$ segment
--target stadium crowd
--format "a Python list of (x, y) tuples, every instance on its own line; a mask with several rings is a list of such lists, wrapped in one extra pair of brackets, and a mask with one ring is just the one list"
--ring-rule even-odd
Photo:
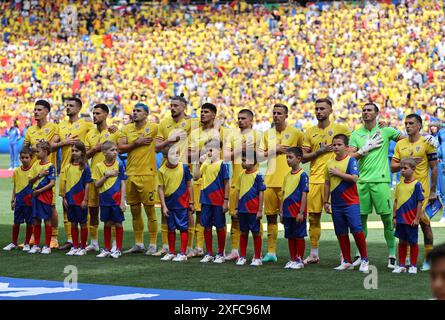
[(444, 106), (445, 96), (443, 85), (445, 60), (444, 15), (441, 1), (402, 1), (397, 5), (382, 3), (360, 6), (349, 2), (335, 2), (329, 5), (301, 7), (294, 5), (268, 7), (240, 2), (233, 6), (207, 5), (179, 9), (172, 5), (147, 6), (136, 3), (122, 6), (113, 6), (107, 1), (78, 1), (27, 1), (3, 2), (1, 22), (3, 40), (0, 47), (0, 115), (29, 116), (36, 98), (47, 98), (56, 108), (50, 113), (54, 122), (62, 118), (63, 96), (79, 95), (84, 101), (84, 112), (100, 101), (112, 106), (112, 115), (120, 119), (131, 110), (133, 102), (140, 101), (150, 106), (152, 113), (163, 119), (169, 96), (183, 92), (190, 100), (189, 114), (195, 116), (203, 102), (213, 102), (222, 110), (221, 115), (228, 126), (235, 127), (235, 114), (242, 108), (254, 109), (258, 128), (266, 127), (271, 120), (268, 108), (278, 102), (284, 102), (291, 107), (290, 119), (296, 127), (305, 129), (314, 124), (313, 103), (318, 96), (329, 96), (335, 103), (334, 118), (354, 128), (360, 125), (360, 101), (374, 101), (381, 106), (382, 118), (391, 119), (401, 130), (404, 114), (417, 113), (429, 124), (437, 107)]
[[(438, 157), (442, 160), (445, 129), (440, 130), (443, 117), (442, 69), (445, 65), (445, 45), (443, 12), (439, 2), (411, 1), (396, 6), (384, 4), (357, 7), (338, 2), (331, 6), (302, 8), (285, 6), (274, 9), (253, 7), (241, 2), (221, 9), (218, 4), (196, 8), (196, 13), (165, 7), (143, 10), (138, 5), (109, 7), (106, 1), (75, 6), (42, 1), (19, 1), (2, 5), (6, 13), (2, 19), (5, 56), (2, 60), (2, 112), (12, 117), (25, 116), (36, 121), (26, 132), (20, 158), (22, 166), (14, 170), (14, 190), (10, 206), (14, 211), (13, 240), (4, 250), (17, 249), (20, 224), (27, 223), (24, 251), (47, 254), (59, 247), (58, 216), (55, 204), (57, 166), (62, 170), (58, 193), (62, 198), (67, 242), (59, 248), (71, 255), (85, 255), (89, 251), (100, 251), (98, 258), (145, 251), (143, 210), (148, 219), (149, 239), (147, 255), (163, 256), (162, 260), (184, 261), (198, 255), (203, 263), (236, 260), (239, 265), (246, 264), (247, 233), (252, 232), (255, 252), (251, 265), (277, 261), (278, 217), (283, 224), (291, 258), (285, 268), (298, 269), (320, 262), (319, 249), (322, 210), (331, 214), (342, 257), (338, 271), (355, 268), (367, 273), (369, 265), (366, 244), (368, 214), (376, 212), (382, 220), (388, 252), (388, 267), (395, 273), (417, 273), (419, 225), (424, 237), (423, 271), (429, 270), (428, 253), (434, 249), (430, 210), (444, 194), (443, 166), (438, 168)], [(131, 212), (135, 245), (122, 253), (124, 213), (128, 204)], [(231, 213), (231, 253), (226, 256), (226, 212)], [(267, 254), (262, 257), (262, 216), (264, 211), (267, 223)], [(160, 201), (162, 248), (157, 250), (158, 223), (154, 205)], [(390, 188), (390, 171), (402, 174), (393, 199)], [(352, 260), (348, 232), (352, 233), (359, 251)], [(104, 228), (103, 248), (98, 247), (99, 216)], [(309, 226), (310, 254), (305, 258), (306, 219)], [(212, 227), (217, 229), (218, 254), (213, 255)], [(180, 231), (181, 251), (175, 256), (175, 229)], [(267, 161), (264, 181), (256, 164)], [(45, 227), (45, 245), (40, 248), (41, 221)], [(156, 166), (156, 152), (165, 155), (161, 166)], [(299, 165), (310, 161), (309, 176)], [(126, 161), (116, 161), (119, 152), (127, 154)], [(91, 115), (93, 123), (84, 119), (80, 113)], [(17, 127), (11, 139), (15, 141), (20, 132)], [(395, 143), (392, 156), (388, 155), (391, 142)], [(395, 238), (399, 238), (397, 263)], [(122, 16), (115, 16), (116, 10), (123, 10)]]

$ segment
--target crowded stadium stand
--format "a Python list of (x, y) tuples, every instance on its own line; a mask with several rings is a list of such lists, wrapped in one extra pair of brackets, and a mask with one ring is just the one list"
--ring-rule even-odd
[(291, 107), (290, 122), (298, 128), (305, 129), (317, 122), (312, 111), (315, 98), (328, 95), (335, 103), (334, 119), (355, 129), (360, 123), (359, 104), (370, 99), (381, 106), (381, 116), (400, 129), (404, 115), (417, 112), (424, 118), (426, 126), (435, 119), (436, 108), (444, 106), (445, 24), (442, 1), (366, 1), (257, 3), (242, 1), (177, 1), (147, 2), (127, 1), (77, 1), (18, 0), (0, 3), (1, 18), (0, 25), (0, 135), (17, 119), (22, 130), (31, 117), (31, 111), (37, 98), (45, 98), (52, 103), (51, 121), (58, 122), (63, 116), (62, 107), (65, 96), (79, 95), (84, 103), (83, 115), (88, 116), (89, 108), (97, 102), (106, 102), (112, 109), (111, 122), (119, 124), (124, 114), (130, 111), (135, 102), (142, 101), (151, 107), (151, 121), (162, 121), (170, 95), (184, 93), (190, 102), (188, 113), (195, 117), (202, 102), (211, 101), (224, 110), (219, 114), (227, 126), (232, 127), (238, 110), (245, 107), (255, 110), (256, 128), (263, 129), (270, 125), (272, 105), (280, 101)]

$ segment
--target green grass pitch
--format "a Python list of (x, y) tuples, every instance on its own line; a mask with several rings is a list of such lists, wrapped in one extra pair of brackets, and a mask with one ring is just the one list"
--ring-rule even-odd
[[(430, 299), (429, 274), (420, 272), (414, 276), (406, 274), (394, 275), (386, 268), (387, 254), (382, 229), (370, 229), (367, 241), (370, 264), (377, 267), (377, 290), (368, 290), (364, 288), (364, 281), (367, 275), (361, 273), (357, 270), (340, 272), (331, 269), (339, 264), (339, 248), (333, 230), (326, 230), (322, 232), (320, 248), (321, 264), (311, 265), (302, 270), (288, 270), (282, 269), (288, 258), (287, 240), (283, 238), (283, 233), (279, 232), (278, 249), (278, 263), (264, 265), (258, 268), (247, 266), (239, 267), (230, 262), (219, 265), (210, 264), (202, 265), (196, 257), (184, 263), (162, 262), (156, 257), (148, 257), (142, 254), (125, 255), (118, 259), (96, 259), (93, 254), (82, 257), (67, 257), (62, 252), (54, 251), (50, 256), (36, 255), (29, 255), (19, 251), (8, 252), (0, 251), (0, 276), (22, 278), (62, 281), (65, 276), (63, 272), (65, 265), (75, 265), (79, 272), (78, 282), (86, 283), (120, 285), (175, 290), (204, 291), (209, 292), (312, 299)], [(12, 213), (9, 207), (12, 184), (11, 179), (0, 179), (0, 244), (1, 248), (10, 242), (11, 235)], [(124, 248), (130, 247), (134, 240), (132, 232), (130, 213), (128, 209), (126, 215), (124, 239)], [(60, 243), (64, 243), (65, 237), (61, 214), (60, 199), (58, 201)], [(436, 243), (444, 242), (445, 228), (434, 228)], [(8, 155), (0, 155), (0, 168), (8, 168)], [(419, 235), (420, 252), (419, 265), (423, 258), (423, 237)], [(249, 238), (248, 260), (253, 254), (253, 240)], [(329, 215), (323, 215), (323, 221), (331, 221)], [(266, 234), (263, 243), (263, 255), (266, 249)], [(24, 238), (24, 227), (21, 228), (20, 239)], [(228, 239), (226, 251), (230, 249), (230, 239)], [(379, 220), (375, 214), (369, 220)], [(103, 235), (100, 231), (99, 238), (102, 244)], [(307, 238), (306, 254), (308, 252), (309, 242)], [(147, 243), (148, 235), (146, 231), (144, 239)], [(216, 247), (216, 234), (213, 241)]]

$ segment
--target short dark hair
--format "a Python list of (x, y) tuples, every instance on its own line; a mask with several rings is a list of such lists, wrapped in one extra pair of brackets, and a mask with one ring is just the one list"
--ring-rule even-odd
[(445, 108), (439, 106), (439, 107), (436, 108), (434, 112), (434, 115), (437, 116), (439, 110), (441, 110), (445, 112)]
[(28, 146), (23, 146), (20, 152), (20, 156), (22, 154), (29, 154), (32, 158), (33, 154), (33, 150)]
[(372, 105), (377, 113), (379, 112), (379, 108), (376, 103), (375, 103), (371, 101), (370, 102), (366, 102), (363, 106), (363, 108), (368, 105)]
[(438, 260), (443, 259), (445, 258), (445, 243), (438, 246), (434, 247), (432, 251), (427, 255), (427, 261), (432, 265), (438, 261)]
[(303, 151), (301, 147), (292, 147), (288, 149), (288, 153), (292, 153), (293, 154), (297, 157), (298, 157), (302, 158), (303, 156)]
[(50, 108), (50, 103), (47, 101), (42, 99), (35, 101), (35, 106), (39, 105), (44, 107), (45, 108), (49, 111), (50, 111), (51, 107)]
[(422, 125), (423, 125), (423, 121), (421, 117), (417, 114), (410, 114), (406, 116), (406, 119), (410, 118), (414, 118)]
[(179, 94), (181, 95), (172, 96), (171, 99), (171, 101), (179, 101), (186, 105), (188, 104), (188, 102), (185, 98), (183, 93)]
[(288, 113), (288, 107), (286, 105), (279, 103), (276, 104), (272, 107), (275, 108), (283, 108), (285, 111), (287, 115)]
[(211, 103), (205, 103), (201, 106), (201, 110), (207, 109), (211, 111), (216, 114), (217, 113), (217, 109), (215, 105)]
[(66, 99), (66, 100), (70, 101), (74, 101), (78, 104), (79, 108), (82, 108), (82, 103), (81, 99), (80, 99), (77, 97), (70, 97)]
[(240, 110), (238, 114), (244, 113), (249, 115), (253, 120), (254, 116), (254, 115), (252, 111), (248, 109), (244, 109)]
[(315, 103), (316, 104), (323, 103), (327, 103), (331, 108), (333, 107), (333, 103), (332, 103), (331, 99), (327, 98), (320, 98), (316, 100)]
[(92, 108), (94, 109), (98, 108), (104, 111), (108, 114), (109, 114), (109, 108), (106, 104), (100, 103), (98, 104), (97, 104)]
[(346, 146), (348, 146), (349, 140), (349, 138), (344, 134), (337, 134), (333, 136), (332, 140), (337, 139), (342, 140)]

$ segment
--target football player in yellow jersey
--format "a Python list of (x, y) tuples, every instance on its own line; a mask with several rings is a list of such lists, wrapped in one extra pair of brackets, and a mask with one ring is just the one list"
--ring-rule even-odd
[(332, 113), (332, 101), (327, 98), (316, 99), (315, 106), (315, 112), (318, 124), (308, 129), (305, 133), (303, 144), (303, 153), (304, 151), (303, 162), (305, 163), (310, 161), (310, 170), (308, 199), (309, 233), (311, 245), (311, 250), (310, 255), (304, 260), (304, 264), (319, 263), (319, 256), (318, 251), (321, 232), (321, 214), (323, 207), (324, 181), (324, 173), (327, 162), (335, 157), (332, 145), (332, 137), (338, 134), (345, 134), (348, 138), (350, 135), (350, 130), (344, 125), (332, 123), (329, 118)]
[[(217, 111), (216, 106), (211, 103), (205, 103), (201, 106), (200, 123), (200, 127), (191, 131), (188, 141), (189, 141), (189, 163), (193, 163), (193, 166), (199, 166), (199, 162), (200, 156), (206, 155), (206, 151), (205, 144), (210, 141), (216, 139), (222, 142), (223, 146), (221, 154), (221, 158), (225, 160), (230, 160), (230, 155), (229, 144), (227, 141), (229, 138), (229, 131), (221, 126), (219, 122), (216, 118)], [(204, 234), (204, 229), (200, 223), (201, 215), (200, 196), (202, 179), (194, 180), (193, 192), (195, 199), (194, 199), (196, 214), (196, 221), (195, 225), (196, 235), (196, 241), (195, 256), (203, 256)]]
[(149, 247), (145, 255), (154, 255), (157, 251), (157, 244), (158, 224), (154, 205), (155, 197), (155, 178), (157, 170), (156, 168), (155, 147), (154, 140), (158, 132), (158, 125), (153, 123), (148, 122), (149, 111), (148, 106), (142, 103), (137, 103), (133, 109), (133, 122), (124, 128), (118, 144), (120, 152), (124, 153), (128, 153), (126, 173), (128, 177), (126, 184), (127, 202), (130, 206), (133, 219), (133, 228), (135, 236), (135, 245), (123, 253), (130, 253), (143, 252), (145, 248), (143, 240), (144, 224), (141, 205), (142, 204), (148, 219), (149, 239)]
[(282, 187), (285, 175), (290, 171), (286, 158), (287, 150), (291, 147), (302, 146), (303, 140), (303, 135), (301, 131), (287, 124), (288, 110), (287, 106), (283, 104), (275, 104), (273, 108), (273, 117), (274, 127), (266, 131), (263, 136), (261, 142), (259, 152), (267, 161), (267, 169), (265, 179), (266, 186), (267, 188), (264, 195), (265, 212), (267, 219), (268, 252), (262, 262), (277, 262), (276, 250), (276, 246), (278, 231), (277, 217), (280, 210), (280, 205), (282, 198)]
[[(244, 152), (251, 156), (255, 153), (257, 145), (261, 140), (261, 136), (260, 132), (253, 130), (253, 123), (254, 116), (253, 112), (247, 109), (242, 109), (238, 114), (238, 123), (239, 131), (237, 130), (230, 135), (232, 168), (231, 186), (229, 200), (229, 207), (231, 218), (231, 228), (230, 232), (231, 236), (231, 246), (232, 250), (230, 254), (225, 257), (225, 260), (235, 260), (239, 258), (239, 254), (238, 250), (240, 242), (240, 228), (238, 218), (234, 215), (237, 204), (236, 195), (237, 197), (237, 188), (239, 176), (244, 172), (242, 165), (242, 153)], [(262, 235), (262, 224), (260, 224), (260, 232)], [(258, 163), (254, 165), (258, 170)]]
[[(58, 129), (57, 125), (48, 121), (48, 115), (50, 111), (50, 105), (48, 101), (44, 100), (39, 100), (35, 102), (34, 113), (34, 117), (36, 124), (30, 127), (27, 131), (24, 140), (24, 146), (30, 146), (34, 152), (38, 142), (43, 141), (49, 142), (52, 145), (54, 138), (58, 133)], [(57, 238), (58, 232), (58, 216), (55, 205), (55, 197), (53, 197), (52, 215), (51, 219), (52, 229), (52, 234), (50, 248), (58, 248), (59, 246)], [(48, 159), (56, 168), (56, 152), (51, 152), (48, 157)], [(32, 165), (36, 162), (36, 158), (33, 158)], [(33, 242), (32, 238), (30, 242)]]
[[(104, 161), (105, 158), (101, 150), (102, 143), (108, 140), (117, 143), (121, 135), (120, 131), (110, 133), (106, 120), (109, 113), (108, 105), (100, 103), (93, 107), (93, 122), (96, 127), (91, 129), (87, 134), (85, 138), (85, 145), (87, 149), (87, 158), (92, 160), (91, 161), (90, 167), (93, 171), (97, 164)], [(99, 251), (98, 235), (99, 215), (99, 198), (98, 191), (93, 182), (92, 184), (91, 182), (89, 191), (88, 202), (90, 218), (90, 228), (89, 232), (91, 241), (90, 245), (85, 248), (87, 252), (94, 250)]]
[[(92, 123), (79, 118), (79, 114), (82, 107), (82, 102), (79, 98), (73, 97), (66, 99), (65, 107), (66, 113), (69, 119), (61, 122), (58, 126), (58, 133), (54, 138), (54, 142), (52, 146), (54, 152), (60, 148), (62, 149), (61, 169), (63, 170), (70, 162), (72, 145), (79, 140), (84, 142), (87, 134), (94, 126)], [(67, 238), (67, 242), (58, 249), (65, 250), (72, 248), (71, 228), (71, 224), (68, 220), (66, 208), (64, 206), (63, 210), (65, 231)], [(64, 196), (60, 193), (64, 190), (63, 180), (60, 180), (59, 185), (59, 196)]]
[[(155, 148), (156, 152), (161, 152), (164, 147), (175, 144), (180, 151), (180, 161), (187, 164), (187, 139), (194, 123), (196, 127), (200, 126), (198, 122), (186, 115), (187, 100), (184, 97), (182, 93), (181, 95), (172, 97), (170, 107), (171, 117), (168, 117), (160, 123), (155, 142)], [(187, 252), (187, 257), (190, 258), (193, 256), (193, 252), (192, 247), (195, 230), (193, 215), (190, 215), (189, 220)], [(168, 231), (166, 219), (163, 216), (161, 228), (162, 236), (162, 250), (156, 254), (161, 255), (168, 252)]]
[[(405, 126), (408, 137), (397, 142), (391, 162), (391, 168), (392, 172), (396, 172), (400, 171), (400, 161), (407, 157), (413, 157), (417, 164), (414, 174), (414, 178), (418, 180), (422, 185), (424, 195), (425, 199), (423, 204), (420, 224), (424, 235), (424, 253), (425, 259), (421, 270), (426, 271), (430, 269), (426, 257), (433, 248), (433, 234), (429, 219), (425, 212), (426, 205), (435, 201), (437, 197), (436, 193), (437, 171), (437, 149), (429, 141), (430, 137), (425, 137), (420, 134), (422, 126), (422, 120), (420, 116), (416, 114), (409, 114), (405, 120)], [(431, 168), (431, 184), (430, 182), (429, 171)]]

